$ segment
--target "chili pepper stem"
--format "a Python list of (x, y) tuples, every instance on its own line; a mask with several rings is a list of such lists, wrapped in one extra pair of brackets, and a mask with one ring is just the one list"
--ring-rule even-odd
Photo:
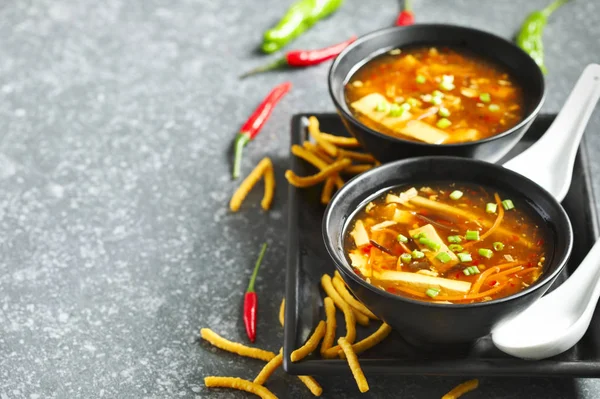
[(545, 17), (549, 17), (554, 11), (566, 3), (570, 1), (571, 0), (556, 0), (541, 11), (542, 13)]
[(404, 0), (404, 6), (403, 10), (406, 11), (412, 11), (412, 4), (411, 0)]
[(261, 251), (255, 265), (246, 293), (254, 292), (254, 288), (255, 282), (259, 269), (267, 248), (267, 244), (265, 242), (262, 247)]
[(232, 172), (233, 179), (237, 179), (239, 177), (241, 169), (241, 161), (242, 157), (243, 149), (247, 144), (250, 140), (249, 134), (244, 133), (240, 133), (236, 138), (234, 144), (234, 155), (233, 174)]
[(268, 71), (277, 69), (288, 66), (286, 57), (282, 57), (268, 64), (258, 67), (246, 72), (238, 77), (241, 79), (256, 74)]

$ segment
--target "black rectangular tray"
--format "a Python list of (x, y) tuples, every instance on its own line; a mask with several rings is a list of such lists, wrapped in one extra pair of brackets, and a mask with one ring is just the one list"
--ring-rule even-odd
[[(320, 203), (320, 186), (304, 189), (298, 189), (289, 185), (289, 212), (285, 323), (284, 334), (284, 368), (288, 373), (298, 375), (326, 375), (347, 374), (349, 370), (345, 360), (325, 360), (314, 354), (300, 362), (292, 363), (289, 359), (291, 352), (303, 344), (318, 322), (324, 318), (320, 278), (325, 273), (333, 274), (335, 268), (324, 246), (321, 233), (321, 224), (324, 208)], [(400, 335), (394, 332), (380, 344), (360, 355), (360, 361), (365, 372), (372, 375), (379, 374), (485, 376), (551, 376), (600, 377), (600, 307), (595, 313), (589, 329), (580, 342), (567, 352), (549, 359), (537, 361), (528, 361), (510, 357), (495, 348), (489, 336), (479, 340), (471, 350), (463, 355), (427, 354), (420, 353), (403, 341)], [(559, 285), (572, 273), (594, 243), (599, 231), (598, 222), (592, 190), (590, 172), (584, 141), (578, 152), (570, 191), (562, 203), (572, 222), (575, 239), (572, 256), (564, 272), (553, 286)], [(306, 118), (313, 115), (319, 119), (322, 130), (340, 135), (347, 135), (342, 123), (337, 114), (329, 113), (320, 114), (296, 114), (292, 119), (291, 144), (300, 144), (307, 139)], [(556, 115), (540, 115), (523, 138), (501, 163), (513, 157), (531, 145), (547, 130)], [(292, 156), (291, 167), (298, 175), (305, 175), (315, 173), (310, 165)], [(373, 332), (379, 323), (372, 323), (370, 328), (358, 327), (358, 340)], [(344, 321), (338, 313), (338, 336), (344, 333)]]

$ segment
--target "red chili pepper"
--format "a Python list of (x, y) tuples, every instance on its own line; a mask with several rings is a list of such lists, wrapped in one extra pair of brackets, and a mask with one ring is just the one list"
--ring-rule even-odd
[(320, 49), (314, 50), (293, 50), (288, 52), (282, 57), (269, 64), (256, 68), (239, 76), (242, 78), (255, 74), (285, 67), (306, 67), (316, 65), (324, 62), (335, 57), (350, 44), (356, 40), (357, 36), (352, 36), (351, 38), (343, 42)]
[(247, 334), (251, 342), (254, 342), (256, 337), (257, 313), (258, 300), (254, 287), (255, 282), (258, 272), (261, 263), (267, 248), (267, 244), (264, 243), (254, 268), (244, 299), (244, 303), (243, 318)]
[(396, 21), (396, 26), (406, 26), (413, 25), (415, 21), (414, 15), (412, 11), (410, 0), (405, 0), (403, 9), (399, 15)]
[(256, 137), (270, 116), (275, 106), (285, 94), (289, 91), (292, 86), (290, 82), (284, 82), (273, 89), (256, 109), (242, 127), (235, 139), (234, 146), (233, 180), (239, 177), (241, 166), (241, 161), (243, 149), (248, 143)]

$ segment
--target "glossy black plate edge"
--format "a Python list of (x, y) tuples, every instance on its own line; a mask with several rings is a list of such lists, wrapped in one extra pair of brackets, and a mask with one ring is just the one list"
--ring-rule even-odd
[[(586, 193), (587, 196), (590, 200), (590, 204), (596, 204), (596, 197), (593, 186), (592, 177), (590, 172), (589, 159), (590, 159), (586, 137), (584, 136), (582, 139), (578, 152), (583, 168), (586, 172), (584, 174)], [(586, 210), (588, 218), (591, 223), (591, 228), (594, 238), (596, 239), (600, 237), (600, 221), (598, 217), (598, 213), (594, 205), (587, 207)]]
[[(471, 376), (494, 376), (529, 377), (533, 376), (572, 377), (600, 377), (600, 361), (567, 361), (552, 359), (537, 361), (527, 361), (515, 358), (489, 359), (475, 359), (441, 360), (428, 360), (420, 361), (412, 359), (408, 362), (404, 359), (361, 359), (361, 366), (367, 375), (412, 375)], [(298, 219), (298, 189), (289, 185), (288, 206), (288, 246), (286, 274), (286, 301), (284, 335), (284, 358), (283, 367), (286, 372), (293, 375), (339, 375), (350, 374), (347, 362), (340, 360), (306, 360), (293, 364), (289, 359), (291, 352), (295, 349), (298, 309), (299, 276)], [(586, 141), (584, 137), (578, 152), (578, 157), (584, 172), (584, 195), (589, 198), (588, 205), (584, 211), (590, 223), (589, 235), (597, 238), (600, 234), (600, 228), (595, 205), (595, 197), (591, 180)], [(305, 113), (294, 115), (291, 120), (291, 144), (301, 144), (304, 124), (303, 119), (311, 115), (319, 118), (337, 115), (332, 113)], [(290, 167), (295, 170), (299, 161), (296, 157), (291, 156)], [(554, 115), (542, 114), (538, 118), (553, 118)]]
[[(294, 346), (298, 320), (298, 290), (296, 286), (299, 280), (299, 270), (298, 266), (299, 258), (299, 238), (298, 219), (299, 217), (297, 188), (288, 183), (288, 240), (286, 260), (286, 282), (285, 299), (283, 361), (283, 367), (285, 371), (291, 374), (299, 375), (300, 371), (296, 368), (301, 364), (291, 362), (290, 357), (292, 351), (296, 349)], [(295, 144), (301, 145), (301, 134), (300, 130), (303, 124), (302, 120), (308, 114), (295, 114), (291, 120), (291, 138), (290, 147)], [(290, 169), (297, 170), (298, 157), (293, 156), (290, 152)]]

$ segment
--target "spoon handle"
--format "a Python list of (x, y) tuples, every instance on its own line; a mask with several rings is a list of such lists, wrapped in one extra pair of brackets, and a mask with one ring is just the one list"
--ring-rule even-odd
[(600, 294), (600, 238), (590, 250), (584, 259), (570, 277), (554, 291), (547, 296), (554, 297), (563, 301), (567, 298), (578, 298), (580, 303), (573, 303), (573, 305), (578, 307), (586, 303), (591, 302), (594, 306)]
[[(557, 199), (562, 200), (570, 186), (572, 171), (578, 147), (588, 121), (600, 96), (600, 64), (590, 64), (584, 70), (553, 123), (542, 137), (528, 149), (521, 154), (507, 162), (503, 166), (519, 173), (545, 186), (542, 182), (536, 181), (535, 170), (545, 170), (553, 173), (554, 179), (562, 178), (565, 183), (560, 189), (561, 192), (551, 192)], [(530, 167), (535, 164), (535, 168)]]

